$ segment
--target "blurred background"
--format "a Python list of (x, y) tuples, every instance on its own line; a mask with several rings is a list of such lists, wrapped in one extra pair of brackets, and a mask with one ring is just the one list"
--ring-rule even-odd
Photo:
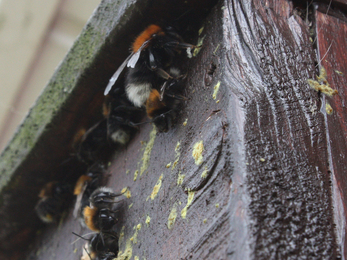
[(54, 72), (55, 69), (68, 51), (79, 34), (96, 7), (98, 6), (101, 0), (0, 0), (0, 153), (3, 150), (28, 112)]

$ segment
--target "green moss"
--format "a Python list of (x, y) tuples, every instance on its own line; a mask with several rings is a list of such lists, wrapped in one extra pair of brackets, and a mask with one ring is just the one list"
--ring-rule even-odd
[[(29, 113), (14, 135), (12, 139), (0, 156), (0, 192), (5, 186), (10, 185), (10, 180), (18, 177), (14, 174), (18, 168), (27, 157), (33, 150), (44, 132), (51, 128), (51, 124), (57, 114), (66, 103), (73, 89), (75, 89), (84, 71), (91, 67), (94, 59), (105, 42), (106, 32), (90, 25), (96, 21), (90, 21), (84, 29), (78, 39), (73, 46), (46, 86), (43, 92), (29, 112)], [(18, 181), (8, 188), (12, 189)], [(115, 20), (110, 18), (113, 22)]]

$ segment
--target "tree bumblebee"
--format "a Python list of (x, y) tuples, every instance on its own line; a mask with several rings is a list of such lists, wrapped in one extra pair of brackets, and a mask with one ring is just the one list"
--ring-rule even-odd
[(89, 206), (89, 199), (92, 193), (101, 185), (103, 174), (105, 170), (103, 164), (96, 164), (88, 169), (87, 173), (79, 177), (76, 183), (74, 190), (74, 195), (76, 195), (76, 201), (74, 210), (73, 214), (75, 218), (78, 218), (82, 226), (86, 227), (85, 226), (83, 211), (86, 206)]
[(104, 234), (110, 232), (112, 228), (118, 220), (116, 214), (117, 212), (113, 210), (114, 204), (120, 202), (115, 200), (115, 198), (123, 194), (117, 194), (113, 193), (112, 189), (105, 187), (100, 187), (94, 191), (91, 195), (89, 199), (90, 205), (85, 207), (83, 211), (84, 220), (86, 225), (90, 230)]
[(156, 127), (159, 132), (167, 132), (172, 124), (173, 119), (176, 117), (177, 110), (179, 105), (181, 101), (185, 99), (181, 94), (182, 90), (182, 81), (184, 77), (179, 75), (180, 73), (178, 69), (174, 68), (170, 68), (170, 73), (176, 77), (172, 78), (165, 81), (161, 89), (161, 95), (157, 89), (152, 89), (148, 98), (146, 102), (146, 110), (148, 118), (152, 119), (152, 121)]
[(125, 90), (128, 98), (136, 107), (140, 107), (144, 106), (153, 88), (158, 88), (164, 81), (172, 76), (166, 72), (171, 65), (175, 56), (180, 53), (180, 49), (196, 48), (196, 46), (184, 42), (182, 38), (176, 33), (172, 27), (167, 27), (164, 29), (157, 25), (153, 24), (149, 26), (137, 37), (132, 45), (132, 52), (117, 70), (111, 78), (105, 90), (104, 94), (107, 95), (125, 67), (128, 67), (128, 71), (126, 77)]

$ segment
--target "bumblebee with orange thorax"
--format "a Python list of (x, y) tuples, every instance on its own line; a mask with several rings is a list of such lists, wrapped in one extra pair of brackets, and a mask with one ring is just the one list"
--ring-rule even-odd
[(184, 77), (179, 76), (179, 70), (171, 67), (170, 72), (177, 78), (173, 78), (166, 81), (165, 82), (162, 87), (162, 93), (160, 94), (158, 90), (152, 89), (148, 98), (146, 102), (146, 110), (148, 118), (150, 118), (156, 127), (159, 132), (167, 132), (172, 125), (177, 113), (178, 107), (181, 101), (185, 99), (184, 97), (180, 95), (182, 91), (182, 81)]
[(105, 170), (103, 164), (96, 164), (88, 169), (87, 173), (79, 177), (75, 185), (74, 191), (74, 195), (76, 195), (76, 201), (74, 211), (73, 213), (74, 217), (79, 219), (81, 225), (85, 227), (83, 212), (85, 207), (89, 205), (89, 199), (92, 193), (101, 185), (103, 174)]
[(104, 233), (110, 232), (117, 221), (116, 213), (113, 209), (113, 205), (118, 202), (114, 199), (122, 194), (117, 194), (113, 193), (112, 189), (105, 187), (100, 187), (92, 193), (89, 199), (90, 203), (90, 206), (86, 206), (83, 211), (84, 219), (86, 226), (91, 230), (97, 232)]
[(117, 70), (110, 80), (105, 90), (105, 95), (107, 95), (125, 67), (129, 67), (126, 77), (125, 91), (129, 100), (137, 107), (144, 106), (153, 88), (158, 89), (161, 84), (166, 80), (173, 77), (167, 72), (171, 65), (175, 56), (179, 54), (181, 49), (193, 48), (197, 47), (190, 44), (184, 43), (182, 38), (174, 31), (172, 27), (167, 27), (164, 29), (157, 25), (153, 24), (149, 26), (137, 37), (132, 46), (132, 52), (130, 55)]

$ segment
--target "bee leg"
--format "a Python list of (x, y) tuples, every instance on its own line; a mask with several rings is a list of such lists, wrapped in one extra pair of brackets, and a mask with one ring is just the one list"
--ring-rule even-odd
[(182, 42), (174, 41), (170, 41), (172, 42), (168, 42), (164, 44), (165, 48), (166, 46), (169, 47), (173, 47), (183, 49), (192, 48), (190, 49), (199, 48), (202, 46), (198, 46)]
[(166, 92), (166, 96), (171, 97), (175, 99), (184, 101), (188, 99), (187, 98), (181, 95), (175, 95), (167, 93)]
[(174, 78), (172, 76), (164, 70), (160, 68), (159, 67), (156, 71), (156, 72), (158, 75), (160, 77), (166, 80)]
[(162, 86), (160, 90), (160, 96), (159, 100), (162, 101), (164, 96), (165, 90), (166, 89), (167, 81), (165, 81), (165, 82)]

